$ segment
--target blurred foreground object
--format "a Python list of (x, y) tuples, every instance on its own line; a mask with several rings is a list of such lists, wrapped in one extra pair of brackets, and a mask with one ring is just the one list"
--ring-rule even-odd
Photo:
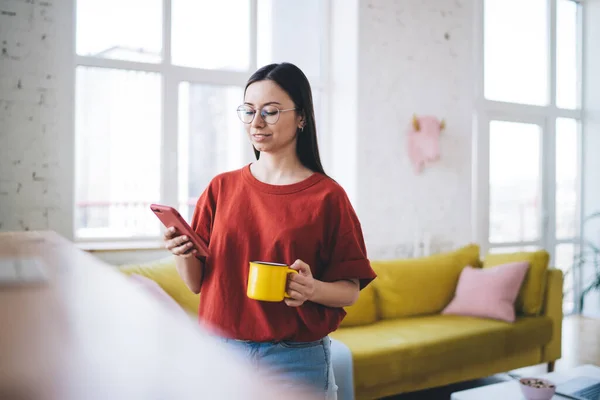
[(266, 377), (261, 376), (204, 331), (198, 324), (179, 313), (175, 313), (109, 266), (77, 248), (71, 243), (53, 232), (0, 232), (0, 258), (24, 258), (39, 257), (44, 263), (48, 280), (42, 285), (1, 286), (0, 294), (0, 399), (59, 399), (63, 400), (130, 399), (311, 399), (307, 392), (292, 393), (289, 388), (279, 388)]

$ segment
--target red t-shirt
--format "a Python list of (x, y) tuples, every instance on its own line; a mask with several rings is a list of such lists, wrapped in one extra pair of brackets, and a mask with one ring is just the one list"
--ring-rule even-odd
[(210, 183), (197, 202), (191, 226), (209, 246), (210, 254), (205, 261), (199, 313), (200, 320), (229, 338), (262, 342), (287, 340), (296, 341), (315, 341), (336, 330), (346, 313), (343, 308), (333, 308), (308, 301), (299, 307), (290, 307), (283, 302), (264, 302), (251, 299), (245, 295), (250, 261), (261, 261), (291, 264), (298, 258), (309, 265), (315, 279), (327, 282), (345, 279), (359, 279), (361, 289), (376, 277), (368, 259), (359, 221), (343, 188), (330, 178), (320, 173), (315, 173), (303, 181), (287, 185), (270, 185), (255, 179), (248, 165), (241, 169), (217, 175)]

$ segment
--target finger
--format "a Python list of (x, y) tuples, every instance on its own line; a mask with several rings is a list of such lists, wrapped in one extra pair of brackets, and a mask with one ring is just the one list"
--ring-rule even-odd
[(309, 276), (303, 275), (299, 273), (297, 274), (289, 274), (289, 282), (295, 282), (301, 285), (307, 285), (310, 278)]
[(298, 292), (303, 292), (306, 287), (303, 285), (297, 282), (289, 282), (288, 286), (288, 290), (292, 290)]
[(180, 247), (187, 244), (187, 243), (191, 243), (187, 237), (185, 236), (179, 236), (175, 238), (168, 241), (167, 246), (166, 244), (167, 249), (172, 250), (177, 247)]
[(177, 255), (181, 255), (190, 250), (193, 249), (193, 244), (190, 242), (188, 242), (183, 245), (173, 248), (172, 252)]
[(301, 306), (304, 302), (297, 300), (295, 300), (287, 298), (287, 299), (284, 300), (286, 304), (287, 305), (291, 307), (297, 307)]
[(303, 295), (301, 291), (289, 289), (288, 292), (289, 297), (294, 300), (299, 300), (304, 301), (306, 298), (307, 297)]
[(182, 255), (191, 255), (193, 253), (197, 252), (196, 248), (192, 245), (191, 247), (185, 250), (184, 251)]
[(177, 231), (175, 227), (170, 227), (165, 231), (164, 236), (165, 238), (170, 239), (174, 238), (177, 234)]
[(177, 234), (179, 233), (171, 234), (169, 237), (165, 232), (164, 240), (166, 243), (171, 242), (175, 244), (179, 244), (181, 239), (184, 236)]
[(179, 245), (183, 245), (190, 241), (189, 237), (185, 236), (186, 235), (182, 235), (174, 239)]
[(187, 242), (178, 247), (180, 249), (180, 253), (184, 254), (185, 253), (189, 251), (194, 249), (194, 247), (192, 243), (191, 242)]
[(181, 246), (186, 243), (182, 243), (180, 237), (176, 237), (176, 238), (168, 240), (166, 243), (165, 247), (171, 251), (176, 248)]
[(306, 263), (299, 259), (297, 259), (291, 266), (291, 268), (297, 270), (300, 274), (305, 275), (312, 275), (310, 269), (310, 267)]

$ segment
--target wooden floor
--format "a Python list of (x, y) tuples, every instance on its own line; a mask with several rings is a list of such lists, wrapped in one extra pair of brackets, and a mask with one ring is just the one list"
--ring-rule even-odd
[[(556, 362), (555, 371), (565, 370), (578, 365), (589, 364), (600, 365), (600, 319), (577, 316), (566, 316), (563, 322), (562, 351), (562, 358)], [(390, 397), (385, 400), (449, 400), (451, 393), (458, 391), (504, 381), (508, 377), (501, 374), (484, 379), (452, 385), (444, 387)], [(509, 371), (518, 375), (538, 375), (546, 372), (546, 363), (535, 366)]]

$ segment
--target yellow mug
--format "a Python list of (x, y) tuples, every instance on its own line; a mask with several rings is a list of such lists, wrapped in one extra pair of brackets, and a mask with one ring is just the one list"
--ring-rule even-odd
[(281, 302), (285, 297), (290, 297), (286, 291), (288, 273), (299, 273), (285, 264), (257, 261), (249, 263), (249, 273), (247, 287), (247, 296), (252, 299), (273, 302)]

